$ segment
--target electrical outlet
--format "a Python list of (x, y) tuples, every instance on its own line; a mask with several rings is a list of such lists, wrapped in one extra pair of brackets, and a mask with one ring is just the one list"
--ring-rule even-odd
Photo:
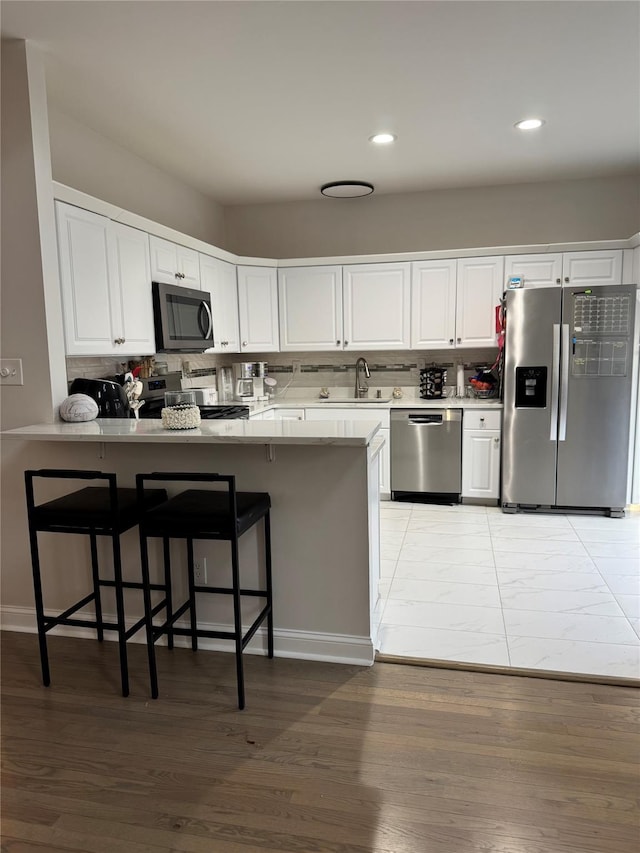
[(207, 574), (206, 557), (194, 558), (194, 580), (197, 585), (207, 585)]

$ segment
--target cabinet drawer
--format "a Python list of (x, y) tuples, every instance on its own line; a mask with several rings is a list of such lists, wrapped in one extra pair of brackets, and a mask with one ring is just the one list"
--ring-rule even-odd
[(463, 415), (463, 430), (501, 429), (501, 410), (481, 410), (465, 409)]

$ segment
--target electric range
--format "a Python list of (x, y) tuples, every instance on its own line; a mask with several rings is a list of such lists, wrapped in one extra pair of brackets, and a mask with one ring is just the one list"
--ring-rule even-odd
[[(164, 396), (166, 391), (181, 390), (181, 374), (176, 372), (141, 380), (143, 384), (143, 391), (141, 397), (146, 403), (139, 409), (139, 417), (146, 419), (161, 418), (161, 409), (165, 407)], [(204, 405), (199, 406), (202, 420), (215, 419), (249, 419), (250, 407), (233, 403), (228, 404)]]

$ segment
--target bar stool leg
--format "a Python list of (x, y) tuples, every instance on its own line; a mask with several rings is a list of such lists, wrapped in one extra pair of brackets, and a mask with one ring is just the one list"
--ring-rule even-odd
[(39, 555), (37, 536), (37, 531), (30, 526), (29, 533), (31, 550), (34, 591), (39, 647), (43, 684), (48, 687), (50, 684), (50, 673), (47, 648), (44, 611)]
[(187, 537), (187, 554), (188, 576), (189, 607), (190, 617), (191, 642), (193, 651), (197, 651), (198, 645), (196, 632), (197, 630), (196, 607), (194, 569), (193, 539)]
[[(170, 539), (164, 536), (163, 541), (164, 567), (164, 576), (165, 596), (166, 604), (165, 609), (167, 622), (170, 622), (173, 616), (172, 590), (171, 581), (170, 543)], [(174, 648), (174, 634), (172, 625), (169, 625), (167, 632), (167, 642), (169, 650)]]
[(267, 602), (269, 609), (267, 620), (268, 646), (268, 657), (273, 658), (274, 652), (273, 625), (272, 577), (271, 544), (270, 517), (270, 511), (267, 509), (264, 519), (265, 553), (265, 567)]
[(128, 667), (126, 645), (126, 630), (124, 612), (124, 600), (122, 582), (122, 574), (120, 544), (118, 531), (114, 531), (111, 536), (113, 549), (114, 573), (118, 638), (121, 674), (122, 690), (123, 697), (127, 697), (129, 693)]
[(100, 583), (99, 572), (97, 548), (97, 538), (94, 532), (90, 532), (91, 559), (94, 594), (95, 598), (94, 603), (97, 626), (97, 638), (100, 643), (104, 638)]
[(239, 570), (238, 547), (238, 537), (234, 530), (234, 535), (231, 540), (232, 560), (232, 581), (234, 613), (236, 665), (237, 677), (238, 706), (241, 711), (245, 706), (244, 677), (243, 672), (242, 641), (242, 625)]
[(148, 552), (147, 540), (141, 528), (140, 529), (141, 569), (147, 644), (148, 659), (151, 693), (153, 699), (158, 699), (158, 681), (153, 630), (151, 597), (149, 571)]

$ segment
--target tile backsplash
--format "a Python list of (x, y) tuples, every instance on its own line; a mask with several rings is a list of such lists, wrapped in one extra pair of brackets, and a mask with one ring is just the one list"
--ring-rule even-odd
[[(475, 373), (478, 366), (492, 366), (497, 356), (497, 348), (468, 349), (432, 351), (415, 351), (411, 350), (321, 353), (308, 352), (266, 353), (252, 353), (243, 359), (241, 355), (197, 354), (159, 354), (156, 360), (166, 362), (169, 372), (181, 371), (189, 386), (194, 387), (215, 384), (217, 366), (228, 366), (239, 360), (267, 361), (269, 375), (278, 381), (279, 393), (286, 388), (350, 387), (355, 382), (355, 361), (362, 354), (367, 360), (371, 373), (368, 383), (371, 388), (401, 386), (419, 387), (419, 369), (436, 364), (447, 369), (447, 385), (455, 385), (457, 366), (462, 363), (465, 369), (465, 380)], [(97, 378), (113, 375), (129, 369), (128, 362), (121, 362), (114, 358), (70, 357), (66, 360), (68, 382), (77, 377)]]

